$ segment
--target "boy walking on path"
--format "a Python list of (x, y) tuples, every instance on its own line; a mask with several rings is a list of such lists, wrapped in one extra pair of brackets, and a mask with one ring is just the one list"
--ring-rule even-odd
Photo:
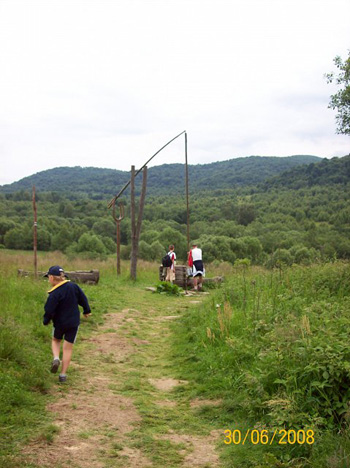
[(64, 270), (59, 266), (52, 266), (44, 276), (47, 277), (52, 287), (48, 292), (49, 296), (44, 307), (45, 311), (43, 318), (43, 324), (48, 325), (52, 319), (53, 323), (52, 346), (53, 359), (51, 367), (51, 372), (56, 373), (61, 363), (60, 358), (60, 352), (61, 342), (64, 337), (63, 347), (62, 368), (59, 377), (59, 382), (66, 382), (66, 373), (70, 363), (75, 342), (80, 322), (80, 314), (79, 305), (83, 307), (83, 312), (85, 319), (91, 315), (91, 310), (87, 299), (84, 293), (78, 285), (69, 281), (65, 277)]

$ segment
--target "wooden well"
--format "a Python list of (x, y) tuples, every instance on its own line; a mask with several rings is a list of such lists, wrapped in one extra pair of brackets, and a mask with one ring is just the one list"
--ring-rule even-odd
[[(175, 265), (175, 279), (174, 284), (175, 284), (183, 288), (193, 288), (193, 278), (188, 276), (187, 275), (187, 265)], [(203, 278), (203, 284), (213, 283), (217, 283), (216, 284), (224, 282), (224, 278), (218, 276), (211, 278)], [(161, 265), (159, 267), (159, 281), (165, 281), (166, 275), (166, 268)]]

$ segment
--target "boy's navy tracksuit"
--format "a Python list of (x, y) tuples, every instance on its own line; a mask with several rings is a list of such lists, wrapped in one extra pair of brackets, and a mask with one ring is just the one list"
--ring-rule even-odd
[(52, 319), (54, 327), (53, 336), (57, 339), (64, 339), (69, 342), (74, 343), (80, 322), (80, 311), (78, 305), (82, 306), (84, 315), (90, 313), (91, 311), (87, 298), (81, 288), (76, 284), (67, 280), (66, 280), (53, 287), (49, 292), (48, 290), (49, 295), (44, 307), (45, 311), (43, 318), (43, 324), (47, 326)]

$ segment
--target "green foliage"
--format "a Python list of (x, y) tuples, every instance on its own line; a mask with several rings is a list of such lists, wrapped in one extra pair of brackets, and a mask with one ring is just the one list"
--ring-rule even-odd
[(102, 241), (98, 236), (85, 233), (79, 239), (76, 249), (77, 252), (95, 252), (101, 254), (107, 253), (106, 252), (104, 245)]
[(4, 236), (7, 232), (8, 231), (15, 228), (16, 227), (16, 223), (12, 220), (8, 219), (4, 217), (1, 217), (0, 220), (0, 242), (3, 243), (4, 241)]
[(64, 252), (74, 240), (75, 236), (74, 235), (74, 230), (70, 225), (69, 223), (65, 223), (52, 237), (51, 246), (52, 250), (58, 250)]
[(334, 58), (334, 63), (338, 71), (337, 77), (332, 73), (326, 75), (329, 84), (335, 81), (337, 85), (342, 87), (339, 91), (331, 96), (329, 107), (330, 108), (337, 111), (336, 119), (337, 125), (337, 133), (342, 134), (350, 135), (350, 49), (349, 54), (343, 63), (343, 61), (339, 55)]
[[(248, 258), (254, 264), (275, 266), (294, 263), (304, 264), (350, 258), (350, 201), (349, 178), (350, 157), (321, 160), (309, 158), (262, 158), (253, 157), (201, 167), (199, 172), (208, 175), (208, 167), (222, 175), (222, 169), (229, 176), (234, 167), (238, 169), (243, 182), (241, 187), (217, 188), (212, 180), (211, 187), (190, 196), (190, 236), (201, 243), (205, 263), (229, 261), (232, 265), (237, 259)], [(57, 250), (74, 255), (97, 257), (116, 253), (115, 224), (105, 201), (94, 199), (95, 195), (88, 195), (91, 186), (86, 186), (86, 193), (73, 194), (53, 192), (38, 192), (38, 250)], [(178, 262), (185, 263), (187, 255), (187, 232), (184, 214), (185, 200), (183, 195), (175, 196), (157, 186), (160, 195), (152, 194), (147, 197), (140, 241), (139, 257), (146, 260), (159, 262), (170, 244), (174, 244)], [(0, 196), (0, 205), (3, 215), (0, 221), (0, 241), (6, 248), (31, 250), (33, 246), (32, 206), (30, 192), (21, 191)], [(125, 197), (125, 218), (121, 223), (121, 258), (130, 259), (130, 211), (129, 200)], [(276, 174), (293, 166), (297, 167), (259, 186), (244, 186), (256, 177), (255, 171), (260, 171), (258, 176)], [(45, 172), (49, 179), (47, 183), (54, 183), (55, 177), (63, 172), (68, 178), (69, 168)], [(92, 168), (82, 172), (104, 187)], [(164, 170), (169, 177), (174, 174), (173, 167), (161, 167), (157, 169), (159, 178)], [(71, 176), (79, 179), (79, 168), (72, 168)], [(103, 169), (101, 174), (108, 179), (109, 175)], [(77, 186), (81, 191), (83, 186), (78, 179)], [(193, 182), (193, 188), (197, 183), (197, 175)], [(84, 233), (89, 237), (80, 240)]]
[(131, 245), (121, 245), (120, 250), (121, 259), (126, 260), (130, 260), (131, 250)]
[(0, 321), (0, 459), (3, 452), (15, 452), (19, 441), (23, 439), (23, 432), (27, 435), (45, 422), (45, 395), (50, 385), (47, 378), (47, 370), (41, 363), (46, 360), (48, 351), (44, 327), (38, 327), (41, 321), (45, 284), (38, 289), (37, 282), (20, 280), (16, 278), (9, 277), (2, 271), (0, 278), (0, 293), (2, 300), (2, 311)]
[(145, 243), (150, 244), (155, 241), (158, 240), (159, 235), (159, 231), (151, 229), (153, 228), (151, 227), (149, 227), (146, 231), (141, 233), (140, 237), (140, 241), (144, 241)]
[(44, 228), (37, 231), (37, 246), (38, 250), (44, 251), (48, 251), (50, 250), (51, 242), (51, 235), (49, 231)]
[(156, 292), (160, 294), (164, 293), (168, 295), (172, 295), (179, 296), (181, 293), (182, 289), (178, 286), (175, 284), (171, 284), (170, 282), (162, 281), (157, 284)]
[(237, 223), (246, 226), (252, 222), (253, 222), (256, 216), (255, 212), (255, 208), (253, 204), (245, 203), (240, 203), (237, 208)]
[(116, 237), (116, 226), (115, 222), (110, 219), (103, 219), (100, 221), (98, 221), (93, 224), (92, 229), (93, 233), (97, 235), (108, 237), (115, 241)]
[(67, 252), (70, 256), (74, 256), (74, 254), (84, 254), (83, 257), (92, 259), (97, 258), (102, 259), (106, 257), (107, 251), (106, 247), (103, 241), (99, 236), (93, 234), (85, 233), (79, 238), (77, 243), (72, 244), (67, 250)]
[(294, 245), (289, 251), (292, 257), (293, 261), (293, 263), (307, 265), (313, 263), (311, 262), (315, 260), (315, 253), (316, 253), (314, 249), (309, 249), (301, 245)]
[(169, 227), (165, 227), (165, 229), (158, 235), (158, 240), (166, 251), (167, 253), (169, 249), (169, 245), (174, 245), (176, 254), (178, 259), (186, 260), (187, 256), (187, 246), (186, 237), (174, 228)]
[(4, 237), (4, 244), (6, 248), (13, 249), (28, 250), (33, 248), (33, 235), (31, 231), (25, 224), (24, 226), (18, 226), (7, 231)]
[[(205, 260), (210, 263), (216, 259), (221, 261), (225, 261), (229, 262), (233, 264), (236, 258), (236, 256), (230, 244), (231, 240), (230, 238), (225, 236), (208, 236), (202, 235), (199, 240), (198, 243), (205, 254)], [(236, 240), (232, 240), (234, 242)]]
[(323, 187), (327, 185), (340, 184), (348, 184), (350, 175), (349, 166), (350, 168), (350, 156), (346, 156), (342, 158), (323, 159), (322, 161), (316, 163), (312, 163), (306, 166), (302, 166), (296, 167), (265, 182), (262, 186), (267, 190), (269, 190), (273, 187), (280, 189), (293, 189), (297, 190), (299, 189), (317, 186)]
[(267, 263), (267, 267), (272, 268), (278, 267), (279, 268), (290, 266), (293, 262), (293, 257), (291, 253), (286, 249), (278, 249), (277, 251), (273, 253), (273, 254)]
[(104, 245), (107, 252), (108, 253), (115, 253), (116, 251), (116, 244), (110, 237), (104, 236), (99, 236)]
[[(191, 310), (182, 321), (174, 324), (176, 334), (175, 345), (178, 360), (183, 370), (181, 377), (198, 383), (193, 391), (198, 397), (222, 398), (225, 411), (232, 415), (235, 427), (244, 430), (248, 428), (287, 429), (314, 429), (316, 442), (314, 446), (286, 445), (282, 447), (277, 445), (246, 448), (235, 446), (229, 448), (226, 457), (228, 463), (244, 467), (279, 466), (300, 466), (321, 467), (338, 466), (340, 446), (342, 451), (349, 447), (350, 434), (348, 429), (350, 390), (350, 346), (348, 335), (350, 324), (349, 310), (350, 302), (350, 264), (338, 263), (307, 267), (294, 266), (279, 272), (268, 272), (254, 268), (237, 268), (234, 277), (229, 279), (221, 289), (211, 293), (211, 300), (204, 306), (195, 311)], [(261, 464), (264, 457), (270, 460), (272, 464)]]
[(152, 258), (152, 251), (151, 247), (148, 243), (143, 240), (140, 240), (139, 242), (139, 246), (138, 257), (144, 260), (150, 261)]
[[(123, 187), (130, 178), (129, 172), (119, 171), (110, 169), (73, 167), (61, 167), (37, 173), (12, 184), (3, 186), (1, 192), (9, 194), (16, 192), (12, 199), (30, 201), (32, 186), (35, 185), (38, 193), (43, 192), (55, 192), (49, 198), (53, 203), (61, 201), (61, 213), (70, 218), (74, 213), (74, 206), (60, 199), (60, 192), (69, 195), (70, 199), (85, 198), (87, 193), (91, 199), (106, 199)], [(189, 166), (190, 188), (192, 192), (217, 189), (230, 189), (235, 185), (255, 185), (271, 177), (296, 166), (318, 161), (319, 157), (311, 156), (272, 157), (262, 157), (253, 156), (246, 158), (237, 158), (226, 161), (203, 165)], [(170, 193), (182, 194), (185, 182), (184, 164), (168, 164), (149, 168), (148, 173), (148, 184), (147, 191), (148, 195), (162, 195)], [(186, 213), (183, 205), (180, 210), (172, 208), (172, 212), (182, 225), (186, 220)], [(140, 191), (141, 177), (136, 177), (136, 188)], [(162, 219), (166, 219), (171, 214), (164, 209)]]
[(138, 257), (144, 260), (158, 262), (160, 263), (162, 258), (165, 254), (165, 250), (166, 250), (159, 240), (155, 240), (151, 245), (143, 240), (139, 240), (139, 246)]

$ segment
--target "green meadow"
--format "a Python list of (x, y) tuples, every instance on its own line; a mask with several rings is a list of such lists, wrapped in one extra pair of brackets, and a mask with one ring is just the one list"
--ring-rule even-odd
[[(44, 279), (21, 278), (17, 277), (17, 268), (32, 269), (32, 255), (28, 252), (0, 250), (0, 467), (70, 466), (77, 467), (92, 466), (83, 457), (59, 458), (56, 452), (66, 453), (67, 433), (78, 450), (81, 446), (97, 466), (114, 467), (138, 466), (173, 467), (181, 466), (283, 468), (291, 467), (338, 468), (350, 467), (350, 340), (350, 264), (344, 261), (305, 266), (297, 265), (269, 270), (243, 261), (235, 264), (207, 265), (209, 276), (224, 274), (225, 280), (221, 287), (191, 296), (150, 292), (145, 287), (158, 286), (158, 264), (139, 261), (137, 282), (129, 280), (129, 262), (122, 262), (122, 275), (117, 278), (115, 260), (112, 256), (105, 260), (72, 260), (60, 253), (39, 253), (39, 270), (45, 271), (50, 265), (61, 264), (66, 270), (99, 268), (101, 280), (97, 286), (83, 285), (92, 307), (93, 316), (81, 326), (67, 385), (59, 386), (56, 378), (49, 371), (51, 356), (50, 346), (51, 328), (41, 324), (48, 283)], [(88, 421), (88, 408), (100, 407), (100, 414), (108, 402), (105, 418)], [(57, 406), (63, 402), (69, 402), (69, 411), (60, 418)], [(173, 381), (178, 383), (170, 388), (158, 388), (158, 382), (165, 384)], [(125, 414), (125, 428), (117, 414)], [(68, 419), (75, 413), (81, 415), (79, 420)]]

